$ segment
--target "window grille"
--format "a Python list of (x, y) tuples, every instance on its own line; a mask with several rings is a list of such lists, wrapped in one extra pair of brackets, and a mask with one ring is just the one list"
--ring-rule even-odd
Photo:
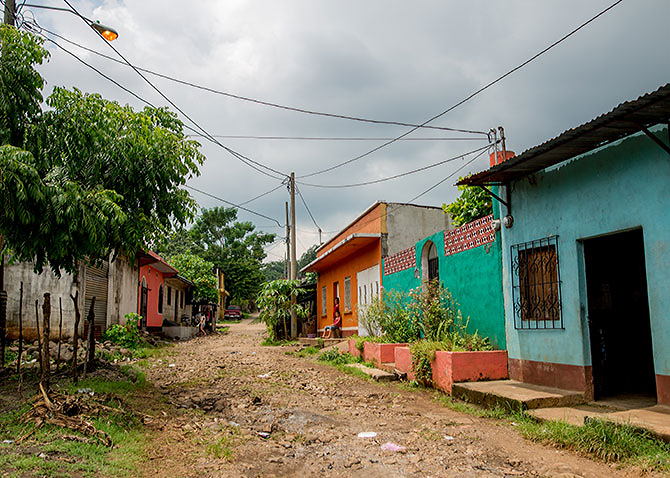
[(321, 315), (324, 317), (327, 316), (327, 303), (326, 290), (326, 286), (323, 286), (322, 288), (321, 301), (322, 311)]
[(558, 244), (558, 235), (511, 246), (511, 256), (514, 322), (516, 329), (563, 329)]
[(344, 308), (345, 312), (349, 312), (352, 310), (351, 307), (351, 277), (349, 276), (344, 278)]

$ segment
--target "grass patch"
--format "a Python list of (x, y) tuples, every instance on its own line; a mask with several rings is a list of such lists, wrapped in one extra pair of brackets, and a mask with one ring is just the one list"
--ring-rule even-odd
[(551, 444), (558, 447), (573, 450), (599, 459), (608, 463), (619, 462), (639, 466), (648, 471), (670, 471), (670, 444), (660, 441), (647, 431), (628, 425), (619, 424), (597, 419), (590, 419), (582, 426), (576, 426), (557, 421), (540, 422), (527, 416), (518, 422), (518, 428), (524, 437), (533, 441)]
[(264, 339), (261, 343), (262, 346), (292, 346), (297, 345), (300, 343), (298, 341), (292, 340), (282, 340), (272, 339), (268, 337)]
[(308, 346), (296, 352), (294, 352), (291, 354), (297, 357), (306, 357), (314, 355), (319, 353), (319, 348), (312, 346)]
[[(19, 420), (22, 414), (30, 408), (30, 403), (24, 403), (15, 409), (0, 413), (0, 442), (4, 440), (14, 440), (14, 442), (0, 444), (0, 467), (3, 471), (2, 476), (13, 477), (36, 476), (54, 477), (91, 476), (121, 477), (136, 476), (139, 465), (144, 461), (146, 454), (146, 435), (142, 423), (132, 411), (120, 413), (116, 411), (102, 411), (99, 415), (89, 418), (95, 427), (108, 433), (113, 441), (115, 447), (109, 448), (97, 442), (86, 443), (63, 438), (67, 436), (83, 436), (71, 430), (49, 425), (37, 429), (33, 423), (21, 423)], [(76, 385), (65, 383), (58, 384), (62, 390), (73, 392), (81, 388), (89, 388), (99, 394), (111, 394), (108, 405), (116, 408), (121, 407), (116, 397), (120, 397), (145, 386), (144, 376), (139, 372), (131, 372), (129, 366), (122, 380), (108, 380), (92, 377), (82, 380)], [(18, 438), (30, 434), (28, 438), (20, 445), (15, 442)]]

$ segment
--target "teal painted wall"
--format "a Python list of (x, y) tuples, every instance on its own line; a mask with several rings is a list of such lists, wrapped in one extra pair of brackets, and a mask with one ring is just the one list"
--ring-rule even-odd
[(464, 318), (470, 317), (469, 332), (478, 331), (481, 336), (489, 337), (496, 348), (505, 349), (506, 344), (502, 288), (501, 279), (502, 270), (500, 241), (497, 233), (495, 242), (445, 257), (444, 252), (444, 230), (418, 241), (415, 246), (415, 253), (418, 275), (413, 268), (388, 275), (383, 275), (382, 283), (385, 290), (408, 291), (421, 285), (421, 255), (425, 243), (430, 240), (436, 245), (440, 261), (439, 265), (440, 280), (451, 293), (459, 304)]
[[(520, 180), (512, 185), (512, 211), (515, 225), (510, 229), (503, 228), (503, 281), (508, 349), (510, 358), (586, 366), (591, 365), (591, 359), (584, 287), (583, 255), (580, 240), (639, 227), (643, 230), (654, 360), (657, 374), (670, 375), (670, 227), (670, 156), (646, 136), (638, 134), (563, 163), (529, 179)], [(564, 330), (515, 330), (513, 318), (509, 246), (558, 234), (558, 245)], [(667, 128), (653, 129), (665, 141), (668, 137)]]

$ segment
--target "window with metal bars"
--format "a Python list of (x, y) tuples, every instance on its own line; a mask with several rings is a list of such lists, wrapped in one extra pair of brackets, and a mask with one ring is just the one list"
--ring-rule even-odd
[(347, 276), (344, 280), (344, 312), (351, 312), (352, 308), (351, 303), (352, 305), (351, 282), (351, 277)]
[(322, 312), (321, 313), (322, 317), (328, 316), (327, 315), (327, 301), (326, 290), (327, 290), (326, 286), (322, 286), (321, 297), (321, 308)]
[(558, 245), (558, 235), (511, 246), (514, 323), (516, 329), (563, 329)]

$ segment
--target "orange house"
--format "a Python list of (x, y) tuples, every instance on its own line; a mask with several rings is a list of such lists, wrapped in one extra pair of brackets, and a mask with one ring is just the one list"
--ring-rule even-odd
[(417, 240), (429, 234), (449, 228), (449, 217), (439, 207), (425, 206), (377, 201), (331, 239), (319, 247), (316, 260), (302, 269), (305, 272), (318, 272), (317, 289), (317, 326), (319, 333), (334, 321), (334, 299), (339, 296), (342, 319), (342, 335), (367, 335), (369, 331), (358, 321), (365, 309), (379, 294), (382, 287), (382, 258), (414, 245)]

